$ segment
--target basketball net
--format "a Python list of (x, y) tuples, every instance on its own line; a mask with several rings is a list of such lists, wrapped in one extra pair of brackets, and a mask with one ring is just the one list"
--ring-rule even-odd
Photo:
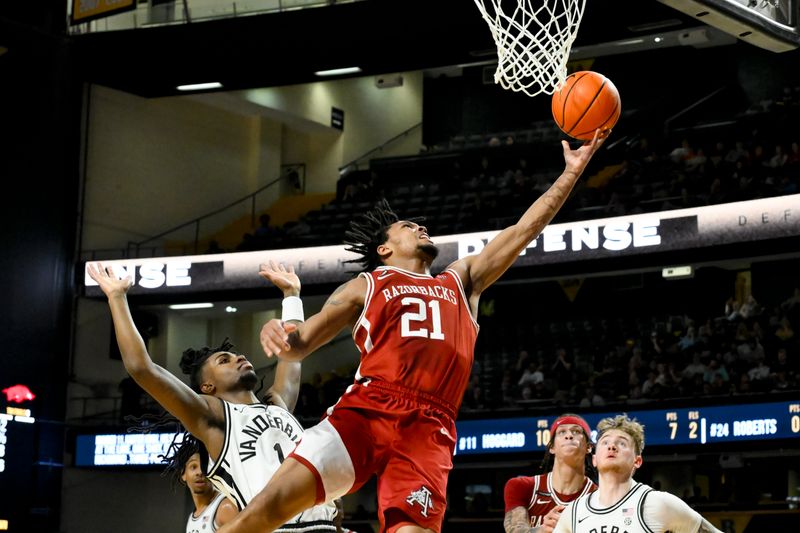
[[(498, 64), (494, 77), (495, 82), (504, 88), (534, 96), (541, 93), (552, 94), (566, 77), (569, 54), (583, 14), (586, 0), (474, 0), (484, 19), (488, 24), (497, 47)], [(508, 14), (503, 11), (503, 2), (507, 7)]]

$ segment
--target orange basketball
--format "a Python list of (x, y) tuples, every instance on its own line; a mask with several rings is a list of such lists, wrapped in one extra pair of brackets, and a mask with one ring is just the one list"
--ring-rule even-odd
[(596, 72), (590, 71), (581, 71), (571, 74), (552, 96), (552, 114), (559, 128), (568, 135), (574, 138), (582, 140), (592, 140), (596, 129), (601, 129), (601, 136), (606, 135), (616, 124), (621, 112), (621, 103), (618, 91), (614, 84), (606, 77)]

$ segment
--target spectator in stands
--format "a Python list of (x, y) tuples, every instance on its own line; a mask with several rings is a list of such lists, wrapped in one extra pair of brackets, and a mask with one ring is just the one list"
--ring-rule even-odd
[(641, 392), (644, 397), (650, 398), (654, 398), (660, 396), (661, 387), (657, 380), (658, 375), (654, 370), (650, 370), (645, 380), (642, 384), (641, 388)]
[(483, 393), (483, 389), (480, 383), (480, 378), (476, 373), (471, 376), (464, 395), (464, 405), (473, 409), (481, 409), (485, 407)]
[(277, 228), (271, 225), (271, 218), (269, 214), (265, 213), (259, 217), (260, 225), (254, 232), (254, 236), (259, 244), (268, 246), (273, 244), (280, 239), (280, 230)]
[(726, 153), (725, 160), (726, 162), (732, 164), (736, 164), (737, 162), (749, 159), (749, 153), (744, 146), (744, 142), (739, 140), (735, 142), (735, 144), (727, 154)]
[(786, 166), (793, 170), (795, 173), (800, 165), (800, 144), (796, 141), (791, 143), (789, 152), (787, 155)]
[(571, 359), (564, 348), (558, 348), (556, 352), (556, 358), (550, 370), (557, 384), (559, 390), (567, 391), (571, 388), (573, 381), (574, 374), (573, 371), (573, 363)]
[(696, 332), (694, 327), (690, 326), (687, 330), (686, 335), (682, 337), (678, 344), (679, 348), (684, 351), (689, 349), (693, 347), (697, 341), (696, 336)]
[(585, 389), (583, 398), (579, 401), (579, 407), (583, 408), (605, 406), (606, 402), (604, 398), (591, 386), (587, 386)]
[(747, 374), (752, 386), (758, 390), (763, 391), (768, 390), (768, 382), (771, 374), (770, 369), (766, 362), (764, 357), (760, 357), (757, 362), (757, 366), (750, 369)]
[(205, 252), (207, 254), (213, 254), (224, 253), (227, 251), (220, 247), (218, 241), (214, 240), (210, 240), (208, 247)]
[(530, 360), (528, 367), (524, 371), (518, 382), (518, 386), (522, 387), (526, 385), (535, 385), (544, 381), (544, 377), (542, 365), (536, 361)]
[(706, 365), (702, 363), (700, 353), (694, 353), (692, 363), (688, 365), (683, 369), (682, 374), (684, 378), (692, 379), (696, 375), (703, 376), (707, 369)]
[(789, 381), (794, 382), (798, 370), (796, 362), (788, 357), (788, 353), (786, 348), (779, 348), (776, 355), (776, 359), (774, 363), (771, 367), (774, 373), (784, 372), (789, 380)]
[(240, 243), (236, 247), (236, 251), (252, 251), (258, 249), (253, 235), (249, 233), (242, 234), (242, 239)]
[(729, 374), (725, 365), (717, 359), (713, 357), (709, 362), (707, 367), (703, 374), (703, 379), (705, 382), (712, 383), (718, 378), (723, 383), (727, 384), (730, 380)]
[(793, 329), (789, 320), (786, 316), (783, 316), (780, 321), (778, 328), (775, 330), (774, 334), (781, 342), (785, 343), (789, 341), (794, 337), (794, 333)]
[(788, 160), (788, 156), (785, 152), (782, 145), (776, 144), (774, 151), (774, 155), (769, 159), (768, 166), (774, 169), (780, 168), (787, 164)]
[(521, 350), (518, 355), (517, 361), (515, 367), (516, 371), (520, 376), (524, 370), (528, 368), (531, 362), (531, 357), (526, 350)]
[(793, 295), (781, 303), (780, 309), (788, 315), (790, 315), (797, 310), (800, 310), (800, 286), (794, 289)]
[(741, 306), (739, 310), (739, 314), (742, 318), (747, 319), (760, 314), (761, 309), (754, 297), (750, 294), (745, 301)]
[(305, 235), (311, 233), (311, 227), (305, 217), (301, 216), (299, 220), (295, 222), (289, 222), (284, 225), (284, 233), (289, 237), (297, 237)]
[(500, 389), (501, 387), (502, 405), (504, 407), (510, 407), (515, 405), (515, 400), (517, 388), (512, 377), (512, 372), (508, 369), (506, 369), (503, 374)]
[(753, 392), (753, 389), (751, 385), (750, 379), (747, 373), (740, 374), (738, 386), (736, 388), (735, 392), (739, 394), (748, 394)]
[(695, 155), (694, 151), (691, 146), (688, 139), (683, 139), (680, 146), (675, 148), (670, 152), (669, 156), (673, 162), (678, 163), (684, 163), (690, 159)]

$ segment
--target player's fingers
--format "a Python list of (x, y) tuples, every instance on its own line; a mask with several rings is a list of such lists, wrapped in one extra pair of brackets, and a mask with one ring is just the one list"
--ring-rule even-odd
[(290, 264), (289, 267), (289, 271), (287, 271), (291, 274), (295, 274), (295, 270), (293, 265)]
[(281, 348), (279, 347), (279, 343), (276, 343), (273, 338), (269, 335), (262, 332), (261, 341), (262, 348), (265, 353), (268, 357), (272, 357), (277, 355), (281, 352)]
[(287, 333), (291, 333), (297, 330), (298, 329), (298, 325), (294, 323), (288, 322), (284, 322), (283, 325), (283, 330)]

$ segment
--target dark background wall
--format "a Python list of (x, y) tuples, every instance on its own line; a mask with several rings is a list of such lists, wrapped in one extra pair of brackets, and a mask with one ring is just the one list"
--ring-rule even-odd
[[(57, 531), (59, 511), (64, 405), (70, 350), (70, 321), (74, 288), (73, 268), (79, 193), (80, 85), (73, 78), (71, 52), (63, 37), (65, 1), (42, 2), (4, 2), (0, 8), (0, 45), (9, 49), (0, 59), (0, 173), (5, 190), (3, 208), (0, 298), (0, 389), (18, 383), (26, 384), (38, 397), (23, 407), (30, 408), (38, 423), (18, 432), (31, 446), (21, 450), (35, 458), (34, 466), (10, 462), (5, 473), (19, 482), (0, 484), (0, 515), (19, 531)], [(14, 451), (11, 433), (7, 453)]]

